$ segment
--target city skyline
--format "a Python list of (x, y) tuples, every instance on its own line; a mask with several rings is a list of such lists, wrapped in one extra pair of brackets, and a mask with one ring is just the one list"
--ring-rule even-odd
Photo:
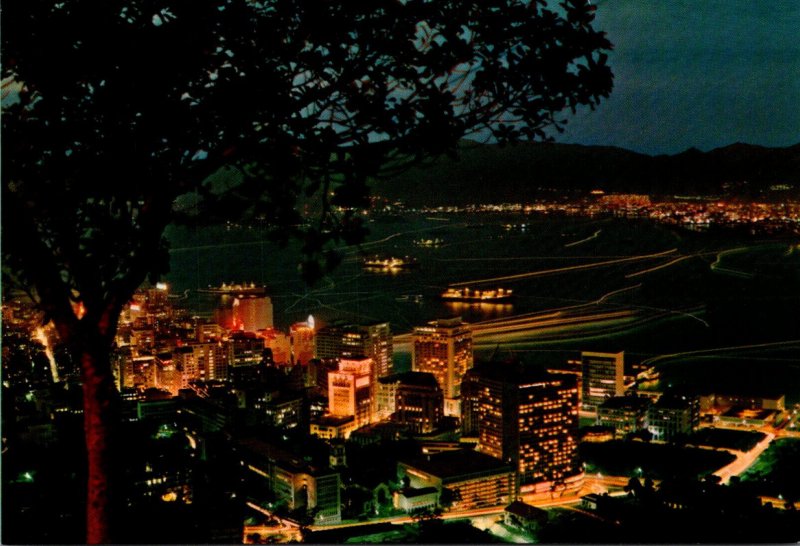
[(9, 3), (2, 12), (2, 70), (2, 542), (18, 544), (515, 543), (797, 543), (800, 514), (800, 198), (799, 5), (761, 0), (584, 0), (376, 1), (367, 3), (225, 0), (204, 3), (140, 0), (111, 3)]

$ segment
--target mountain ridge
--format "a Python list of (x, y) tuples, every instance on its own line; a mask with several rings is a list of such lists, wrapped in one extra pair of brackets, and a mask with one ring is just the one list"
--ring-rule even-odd
[[(398, 176), (372, 183), (373, 193), (391, 200), (402, 200), (409, 206), (461, 205), (475, 203), (522, 202), (553, 195), (553, 189), (567, 192), (601, 189), (607, 192), (645, 193), (652, 195), (725, 195), (744, 198), (795, 198), (800, 196), (800, 143), (782, 148), (773, 148), (737, 142), (705, 152), (693, 148), (671, 155), (649, 155), (617, 147), (554, 143), (519, 143), (511, 145), (483, 144), (471, 141), (461, 141), (458, 152), (459, 160), (443, 157), (427, 165), (415, 167)], [(787, 185), (792, 189), (776, 192), (769, 189), (776, 185)]]

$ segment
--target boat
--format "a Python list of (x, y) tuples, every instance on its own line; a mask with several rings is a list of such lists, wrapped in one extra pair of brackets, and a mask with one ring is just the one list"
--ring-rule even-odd
[(217, 287), (210, 286), (206, 288), (197, 289), (197, 292), (202, 293), (237, 296), (262, 296), (266, 295), (266, 287), (258, 285), (254, 283), (246, 284), (228, 284), (224, 283)]
[(418, 265), (416, 258), (406, 256), (401, 258), (392, 256), (384, 256), (376, 255), (364, 259), (363, 266), (365, 269), (378, 270), (398, 270), (409, 269), (417, 267)]
[(432, 239), (417, 239), (413, 241), (413, 245), (420, 247), (438, 247), (443, 244), (444, 240), (437, 238)]
[(423, 295), (419, 294), (404, 294), (406, 295), (401, 295), (395, 298), (396, 301), (401, 302), (422, 303), (423, 299)]
[(473, 289), (468, 287), (456, 288), (451, 287), (439, 295), (441, 299), (447, 301), (475, 302), (490, 303), (496, 303), (507, 302), (513, 298), (513, 291), (510, 289), (499, 288), (495, 289), (483, 290)]

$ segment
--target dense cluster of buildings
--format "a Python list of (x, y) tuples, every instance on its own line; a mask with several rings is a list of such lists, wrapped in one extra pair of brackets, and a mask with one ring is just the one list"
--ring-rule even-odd
[[(579, 361), (549, 370), (512, 361), (474, 362), (472, 328), (459, 318), (440, 319), (414, 328), (411, 336), (412, 370), (396, 371), (393, 365), (393, 337), (388, 323), (354, 324), (339, 322), (318, 326), (312, 317), (283, 331), (274, 326), (270, 297), (257, 287), (234, 287), (225, 291), (212, 320), (193, 317), (173, 305), (165, 284), (140, 290), (122, 313), (112, 365), (123, 400), (123, 417), (130, 423), (160, 423), (159, 434), (185, 434), (199, 460), (239, 462), (246, 502), (265, 510), (281, 509), (293, 518), (302, 513), (318, 524), (338, 523), (347, 515), (391, 510), (408, 512), (437, 507), (467, 510), (578, 492), (584, 481), (583, 465), (578, 454), (580, 417), (592, 417), (614, 437), (647, 432), (654, 440), (671, 441), (698, 428), (702, 412), (721, 420), (762, 422), (783, 409), (783, 399), (638, 393), (631, 389), (631, 370), (626, 368), (624, 353), (583, 352)], [(164, 468), (148, 460), (136, 478), (144, 497), (192, 500), (193, 474), (179, 463)], [(367, 469), (349, 468), (347, 446), (374, 446), (411, 438), (422, 448), (412, 453), (398, 453), (390, 474), (374, 478)], [(36, 405), (53, 415), (81, 413), (76, 401), (40, 392)], [(44, 419), (25, 428), (28, 439), (47, 446), (55, 424)], [(253, 433), (264, 428), (298, 433), (306, 445), (287, 445), (287, 436)], [(535, 520), (523, 504), (508, 513), (508, 518)], [(4, 318), (13, 322), (26, 317), (21, 307), (13, 313), (4, 308)]]

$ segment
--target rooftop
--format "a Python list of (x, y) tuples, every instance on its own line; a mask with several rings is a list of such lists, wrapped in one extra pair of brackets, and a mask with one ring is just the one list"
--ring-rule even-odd
[(505, 509), (505, 511), (518, 516), (527, 520), (536, 520), (547, 519), (548, 515), (547, 511), (541, 509), (517, 500), (508, 505)]
[(471, 374), (476, 374), (483, 378), (491, 380), (520, 385), (535, 383), (539, 382), (560, 381), (566, 380), (574, 383), (576, 380), (576, 376), (569, 374), (550, 373), (544, 366), (530, 365), (526, 365), (516, 361), (508, 361), (504, 362), (482, 362), (478, 364), (466, 373)]
[(407, 498), (413, 498), (434, 493), (438, 491), (436, 487), (412, 488), (408, 487), (400, 491), (402, 495)]
[(353, 416), (342, 416), (328, 415), (324, 415), (319, 417), (312, 421), (315, 424), (327, 426), (340, 426), (352, 421), (356, 418)]
[(405, 372), (397, 373), (385, 377), (379, 378), (379, 382), (386, 384), (398, 382), (407, 385), (430, 387), (434, 388), (438, 386), (438, 384), (434, 375), (428, 372), (409, 371)]
[(418, 457), (408, 461), (399, 461), (407, 465), (442, 479), (445, 484), (472, 478), (509, 472), (513, 471), (512, 467), (493, 457), (471, 450), (454, 450)]
[(651, 403), (650, 398), (631, 396), (623, 396), (619, 397), (613, 397), (606, 400), (602, 403), (600, 407), (606, 409), (637, 409), (639, 410), (647, 408)]

